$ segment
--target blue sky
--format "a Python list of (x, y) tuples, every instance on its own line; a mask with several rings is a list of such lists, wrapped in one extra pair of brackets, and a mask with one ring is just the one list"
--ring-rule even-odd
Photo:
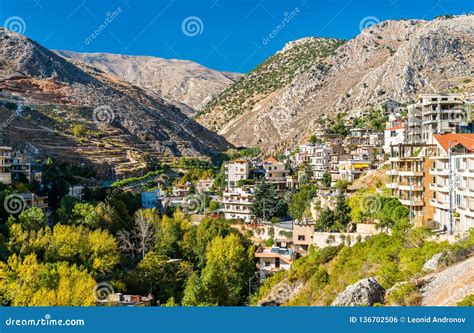
[(286, 42), (308, 36), (334, 37), (346, 39), (352, 38), (360, 32), (360, 28), (382, 20), (408, 18), (431, 19), (439, 15), (474, 12), (474, 0), (238, 0), (38, 0), (0, 0), (0, 24), (17, 30), (49, 48), (87, 52), (106, 52), (193, 60), (211, 68), (228, 71), (247, 72), (270, 55), (282, 48)]

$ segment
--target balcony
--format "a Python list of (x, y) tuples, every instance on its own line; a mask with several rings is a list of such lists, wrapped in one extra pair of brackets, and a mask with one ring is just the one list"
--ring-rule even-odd
[(423, 176), (423, 171), (416, 170), (412, 170), (404, 169), (406, 170), (400, 169), (399, 171), (399, 175), (402, 176)]
[(423, 185), (416, 185), (418, 184), (413, 185), (400, 183), (398, 187), (400, 190), (411, 191), (423, 191), (424, 189)]
[(433, 175), (448, 176), (449, 171), (446, 169), (437, 169), (431, 168), (430, 170), (430, 174)]
[(387, 183), (386, 186), (387, 188), (392, 189), (397, 189), (398, 187), (398, 183), (394, 182), (390, 183)]
[(449, 192), (448, 187), (446, 185), (442, 184), (431, 183), (429, 186), (429, 189), (433, 191), (446, 192), (446, 193)]
[(444, 209), (448, 209), (449, 207), (449, 202), (448, 202), (444, 200), (433, 198), (435, 199), (430, 199), (430, 204), (435, 207), (437, 208)]
[(413, 202), (409, 199), (403, 199), (401, 198), (399, 199), (402, 204), (402, 205), (409, 206), (424, 206), (424, 201), (419, 198), (415, 198), (414, 197)]
[(392, 176), (398, 175), (398, 172), (400, 172), (396, 169), (391, 169), (386, 171), (386, 175), (390, 176), (394, 175)]

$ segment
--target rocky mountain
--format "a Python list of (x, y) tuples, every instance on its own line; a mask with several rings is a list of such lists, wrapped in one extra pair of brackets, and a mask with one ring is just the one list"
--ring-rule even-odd
[(116, 76), (147, 91), (155, 93), (171, 103), (178, 106), (185, 112), (192, 114), (200, 109), (243, 75), (237, 73), (221, 72), (207, 68), (197, 63), (185, 60), (167, 59), (145, 56), (133, 56), (104, 53), (80, 53), (69, 51), (54, 51), (58, 54), (66, 58), (86, 63), (105, 72)]
[(443, 92), (457, 87), (463, 83), (474, 79), (474, 15), (455, 16), (439, 18), (432, 21), (414, 20), (385, 21), (366, 29), (359, 35), (343, 44), (338, 41), (307, 38), (289, 44), (282, 50), (267, 60), (208, 104), (204, 110), (197, 115), (197, 120), (212, 130), (217, 130), (235, 145), (253, 146), (257, 145), (265, 148), (275, 148), (307, 138), (317, 126), (316, 119), (342, 111), (352, 114), (366, 110), (388, 99), (392, 99), (404, 103), (411, 101), (417, 94), (427, 92)]
[[(8, 130), (17, 131), (19, 139), (29, 137), (31, 133), (22, 134), (22, 127), (25, 132), (34, 127), (49, 133), (53, 132), (57, 139), (53, 140), (47, 135), (39, 134), (30, 139), (44, 151), (53, 155), (63, 150), (62, 156), (72, 157), (76, 156), (88, 160), (97, 159), (96, 164), (134, 163), (146, 153), (163, 156), (217, 156), (217, 150), (228, 147), (226, 140), (205, 128), (188, 117), (177, 107), (166, 102), (156, 94), (150, 93), (116, 77), (81, 62), (69, 61), (26, 37), (0, 28), (0, 99), (5, 108), (0, 109), (1, 117), (11, 119)], [(109, 152), (117, 152), (108, 159)], [(32, 125), (26, 127), (25, 120)], [(21, 120), (22, 124), (16, 124)]]

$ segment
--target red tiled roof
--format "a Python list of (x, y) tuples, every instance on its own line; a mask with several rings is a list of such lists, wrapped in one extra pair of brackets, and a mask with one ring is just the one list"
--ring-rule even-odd
[(448, 134), (434, 134), (434, 138), (441, 146), (447, 153), (449, 146), (454, 147), (458, 145), (461, 145), (469, 151), (474, 152), (474, 134), (455, 134), (452, 133)]
[(393, 131), (398, 130), (403, 128), (403, 125), (397, 125), (395, 126), (394, 126), (385, 130), (389, 131)]
[(275, 157), (271, 156), (270, 157), (263, 161), (263, 163), (279, 163), (279, 162)]

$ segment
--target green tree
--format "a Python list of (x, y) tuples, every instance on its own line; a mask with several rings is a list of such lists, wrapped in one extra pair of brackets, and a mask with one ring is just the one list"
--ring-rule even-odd
[(336, 134), (345, 137), (349, 134), (349, 132), (344, 122), (342, 121), (337, 121), (331, 128), (331, 130)]
[(130, 271), (127, 275), (128, 288), (135, 293), (146, 295), (151, 293), (159, 303), (166, 303), (170, 298), (181, 299), (183, 290), (184, 282), (188, 276), (192, 274), (192, 267), (189, 263), (184, 261), (178, 262), (169, 260), (169, 258), (152, 251), (149, 251), (139, 263), (135, 269)]
[(216, 237), (225, 237), (231, 233), (231, 229), (229, 221), (222, 219), (210, 218), (208, 217), (203, 219), (197, 228), (190, 229), (183, 237), (183, 247), (186, 252), (190, 254), (189, 260), (196, 263), (197, 266), (201, 268), (204, 267), (206, 259), (206, 250), (209, 243)]
[(115, 238), (106, 231), (99, 229), (92, 231), (82, 226), (60, 225), (56, 225), (52, 230), (48, 227), (37, 231), (24, 229), (20, 224), (13, 224), (10, 229), (8, 247), (10, 251), (24, 257), (31, 254), (35, 254), (39, 258), (51, 263), (66, 261), (72, 264), (82, 265), (95, 274), (110, 273), (119, 261), (119, 254)]
[(251, 209), (253, 213), (256, 217), (261, 218), (268, 220), (274, 217), (284, 217), (287, 212), (287, 205), (283, 198), (279, 197), (276, 193), (274, 186), (264, 181), (256, 186), (253, 200)]
[(335, 219), (334, 212), (329, 208), (324, 208), (326, 209), (322, 210), (319, 218), (316, 223), (316, 229), (325, 231), (330, 230), (333, 226), (336, 220)]
[(18, 217), (18, 222), (25, 228), (29, 230), (38, 230), (46, 226), (47, 221), (46, 216), (43, 211), (39, 208), (33, 207), (22, 211)]
[(70, 265), (65, 262), (40, 264), (35, 254), (31, 254), (22, 259), (15, 254), (11, 255), (6, 263), (0, 262), (0, 298), (1, 302), (9, 302), (14, 306), (90, 306), (95, 304), (95, 299), (93, 293), (96, 283), (92, 276), (85, 269), (81, 269), (74, 265)]
[(91, 204), (78, 202), (75, 205), (72, 211), (72, 216), (71, 218), (74, 224), (79, 225), (83, 225), (87, 226), (91, 228), (95, 228), (99, 227), (100, 220), (101, 220), (95, 206)]
[(219, 237), (214, 238), (207, 248), (206, 255), (206, 265), (202, 271), (198, 280), (195, 275), (188, 281), (185, 291), (185, 296), (183, 300), (183, 305), (201, 305), (232, 306), (241, 305), (247, 290), (248, 280), (253, 273), (253, 247), (246, 251), (239, 238), (236, 234), (231, 234), (225, 238)]
[(317, 192), (317, 188), (313, 185), (304, 184), (300, 187), (299, 191), (292, 194), (289, 205), (288, 204), (288, 209), (290, 216), (294, 219), (301, 219), (309, 205), (310, 205), (311, 201), (315, 196)]
[(334, 218), (336, 222), (341, 228), (341, 229), (345, 229), (347, 226), (351, 221), (350, 212), (350, 208), (347, 203), (346, 197), (346, 193), (342, 191), (339, 191), (336, 201), (336, 206), (334, 212)]
[(331, 184), (332, 180), (331, 175), (329, 171), (325, 171), (321, 180), (321, 185), (324, 187), (331, 187)]
[(72, 217), (72, 212), (73, 210), (75, 205), (80, 202), (80, 200), (74, 197), (70, 196), (65, 196), (61, 199), (60, 206), (56, 212), (57, 218), (59, 222), (59, 223), (64, 224), (69, 223)]

